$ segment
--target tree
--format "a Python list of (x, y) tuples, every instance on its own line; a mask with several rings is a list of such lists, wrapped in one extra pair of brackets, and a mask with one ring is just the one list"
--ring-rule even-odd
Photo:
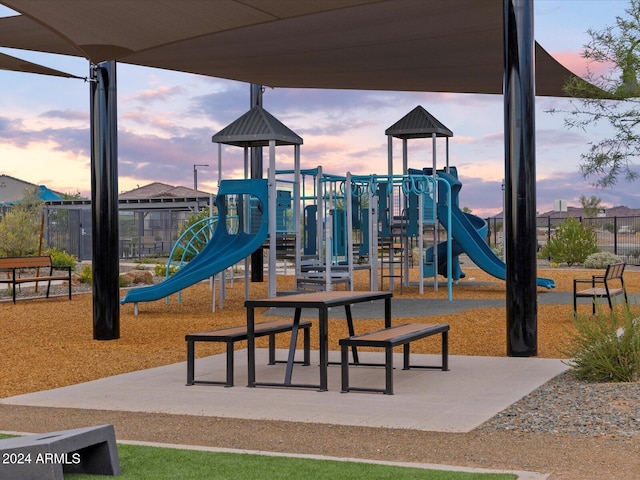
[(597, 217), (600, 209), (601, 199), (592, 195), (589, 199), (583, 195), (580, 195), (580, 200), (585, 217), (590, 218)]
[(549, 239), (547, 243), (541, 250), (539, 256), (542, 258), (548, 257), (552, 262), (561, 263), (566, 263), (570, 266), (574, 264), (582, 264), (588, 256), (598, 251), (596, 233), (591, 226), (583, 224), (573, 217), (568, 217), (565, 222), (557, 225), (554, 235)]
[[(589, 142), (589, 150), (581, 155), (580, 172), (584, 178), (593, 178), (595, 185), (602, 187), (614, 186), (621, 177), (630, 182), (637, 178), (638, 173), (633, 170), (635, 161), (640, 157), (640, 89), (638, 81), (638, 74), (640, 70), (640, 0), (630, 0), (629, 8), (625, 10), (626, 17), (616, 17), (616, 24), (601, 31), (588, 30), (591, 41), (584, 46), (583, 57), (588, 61), (586, 81), (574, 77), (565, 87), (565, 91), (575, 99), (571, 101), (572, 110), (567, 111), (552, 109), (550, 113), (566, 113), (565, 126), (569, 128), (578, 128), (585, 131), (601, 122), (608, 122), (614, 133), (610, 136), (599, 141)], [(594, 73), (593, 64), (611, 65), (611, 69), (603, 74)]]
[(0, 253), (6, 256), (22, 256), (34, 254), (37, 250), (39, 245), (40, 223), (44, 203), (38, 198), (38, 189), (36, 188), (32, 191), (25, 191), (25, 197), (14, 204), (9, 212), (7, 212), (0, 222)]

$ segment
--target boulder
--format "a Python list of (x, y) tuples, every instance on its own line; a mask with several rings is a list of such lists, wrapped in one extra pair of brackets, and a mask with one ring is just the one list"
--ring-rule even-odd
[(122, 274), (120, 276), (122, 280), (125, 284), (132, 285), (139, 284), (150, 285), (154, 283), (153, 279), (153, 275), (151, 271), (147, 270), (132, 270)]

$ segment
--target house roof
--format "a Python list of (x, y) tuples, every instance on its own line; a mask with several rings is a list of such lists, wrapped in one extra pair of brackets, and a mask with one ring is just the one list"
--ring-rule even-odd
[(26, 189), (38, 189), (38, 195), (40, 199), (44, 201), (55, 200), (62, 200), (62, 194), (61, 194), (50, 189), (44, 185), (37, 185), (27, 181), (4, 174), (0, 174), (0, 204), (10, 205), (24, 198)]
[(118, 197), (121, 200), (136, 200), (158, 198), (179, 198), (192, 197), (207, 198), (209, 197), (209, 193), (196, 190), (182, 186), (174, 186), (159, 182), (154, 182), (129, 191), (120, 193)]

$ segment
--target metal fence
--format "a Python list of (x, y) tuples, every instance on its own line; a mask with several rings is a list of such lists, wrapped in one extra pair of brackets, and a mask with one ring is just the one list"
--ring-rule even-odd
[[(592, 226), (597, 236), (597, 246), (600, 251), (607, 251), (619, 256), (622, 260), (631, 265), (640, 265), (640, 217), (636, 216), (628, 217), (598, 217), (592, 218), (574, 217), (580, 222)], [(567, 218), (538, 217), (537, 222), (537, 234), (538, 244), (540, 248), (545, 245), (548, 240), (553, 234), (558, 224), (565, 222)], [(489, 226), (489, 235), (488, 240), (490, 245), (502, 245), (503, 220), (499, 218), (491, 218), (487, 219)]]
[[(182, 210), (159, 210), (155, 209), (145, 210), (119, 210), (119, 258), (124, 259), (133, 259), (148, 256), (168, 256), (185, 224), (193, 212)], [(48, 207), (46, 210), (45, 235), (46, 246), (58, 248), (76, 256), (80, 260), (90, 260), (92, 256), (92, 243), (91, 210), (86, 208), (75, 208), (77, 209)]]

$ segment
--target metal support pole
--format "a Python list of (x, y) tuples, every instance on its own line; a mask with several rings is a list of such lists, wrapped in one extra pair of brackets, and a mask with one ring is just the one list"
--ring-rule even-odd
[[(250, 152), (250, 174), (252, 179), (259, 179), (263, 178), (263, 151), (262, 147), (251, 147)], [(264, 282), (264, 277), (263, 248), (261, 247), (251, 254), (251, 282)], [(262, 106), (262, 85), (250, 84), (250, 108), (257, 106)], [(275, 222), (275, 218), (270, 218), (269, 222)]]
[(524, 357), (537, 355), (537, 323), (536, 204), (535, 144), (535, 93), (533, 16), (533, 0), (504, 0), (504, 56), (505, 166), (505, 237), (506, 283), (507, 356)]
[(91, 131), (91, 181), (93, 242), (92, 247), (93, 289), (93, 338), (97, 340), (119, 339), (120, 333), (119, 285), (118, 170), (116, 61), (107, 61), (91, 67), (90, 97)]
[(268, 261), (269, 275), (268, 294), (269, 298), (275, 297), (277, 292), (276, 277), (276, 215), (277, 211), (276, 188), (276, 165), (275, 150), (276, 144), (275, 140), (269, 140), (269, 158), (268, 181), (268, 189), (269, 193), (268, 197), (269, 233), (269, 254)]

